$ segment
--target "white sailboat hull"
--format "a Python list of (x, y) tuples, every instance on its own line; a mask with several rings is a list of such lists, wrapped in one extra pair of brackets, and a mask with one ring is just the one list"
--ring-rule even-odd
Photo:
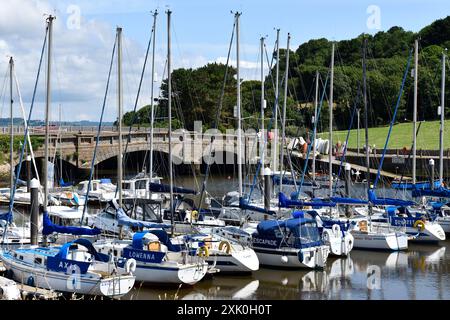
[(257, 255), (254, 250), (249, 248), (247, 248), (237, 251), (232, 251), (229, 255), (223, 252), (211, 253), (207, 260), (208, 263), (213, 264), (215, 263), (216, 267), (222, 272), (227, 273), (246, 273), (256, 271), (259, 269), (259, 260)]
[(445, 233), (450, 233), (450, 216), (447, 216), (443, 217), (438, 217), (436, 220), (436, 221), (442, 228)]
[(92, 272), (75, 276), (66, 274), (59, 272), (50, 271), (42, 268), (38, 268), (13, 261), (9, 259), (3, 259), (3, 263), (6, 269), (11, 273), (14, 280), (20, 283), (31, 285), (37, 287), (63, 292), (91, 295), (97, 295), (118, 298), (129, 292), (133, 286), (135, 281), (135, 277), (131, 275), (113, 276), (103, 277), (99, 274)]
[(408, 247), (408, 238), (406, 234), (394, 233), (396, 232), (388, 233), (362, 232), (354, 229), (351, 233), (354, 238), (354, 248), (362, 249), (385, 250), (391, 250), (395, 251), (400, 250), (406, 250)]
[(208, 270), (208, 264), (204, 263), (184, 265), (180, 265), (176, 263), (159, 264), (151, 263), (138, 262), (134, 274), (136, 277), (136, 281), (159, 284), (181, 284), (194, 285), (204, 277)]
[[(259, 247), (254, 249), (257, 255), (261, 265), (272, 266), (270, 267), (293, 268), (307, 268), (311, 269), (324, 267), (329, 253), (329, 246), (320, 246), (318, 247), (300, 249), (288, 248), (274, 249), (262, 248)], [(301, 258), (299, 258), (299, 252), (301, 252)]]

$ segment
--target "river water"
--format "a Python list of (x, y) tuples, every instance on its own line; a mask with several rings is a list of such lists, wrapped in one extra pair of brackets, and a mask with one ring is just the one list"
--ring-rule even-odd
[[(168, 287), (158, 287), (137, 283), (130, 293), (122, 299), (142, 300), (149, 299), (173, 300), (178, 299), (249, 299), (253, 300), (266, 299), (284, 300), (307, 299), (374, 299), (378, 300), (393, 299), (423, 300), (450, 299), (450, 239), (438, 244), (432, 245), (410, 244), (408, 251), (402, 252), (363, 251), (354, 249), (347, 258), (329, 257), (325, 269), (320, 271), (308, 270), (276, 270), (262, 267), (252, 274), (235, 276), (217, 274), (210, 278), (202, 280), (194, 286)], [(221, 197), (225, 192), (238, 189), (236, 180), (228, 176), (219, 176), (208, 180), (208, 189), (211, 196)], [(200, 185), (203, 177), (192, 178), (179, 176), (174, 181), (180, 186), (196, 188)], [(386, 189), (383, 195), (394, 195), (395, 191)], [(361, 193), (363, 188), (355, 188), (356, 193)], [(99, 209), (89, 209), (92, 213)]]
[(247, 299), (255, 300), (264, 299), (283, 300), (310, 299), (387, 300), (391, 299), (408, 300), (425, 300), (450, 299), (450, 244), (448, 240), (438, 245), (410, 245), (409, 251), (388, 253), (384, 252), (353, 250), (347, 258), (329, 258), (324, 271), (298, 270), (279, 270), (263, 268), (249, 275), (233, 276), (216, 274), (213, 278), (205, 279), (191, 287), (170, 288), (146, 286), (138, 284), (124, 299), (153, 299), (170, 300), (177, 299), (184, 300), (197, 299)]

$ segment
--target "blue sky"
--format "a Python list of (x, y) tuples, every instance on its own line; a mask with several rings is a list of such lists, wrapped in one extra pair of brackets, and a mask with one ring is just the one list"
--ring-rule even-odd
[[(1, 0), (2, 6), (0, 17), (0, 54), (5, 68), (0, 68), (0, 75), (7, 66), (7, 55), (14, 55), (17, 62), (17, 72), (25, 103), (29, 102), (34, 81), (44, 29), (43, 13), (53, 13), (58, 17), (55, 26), (55, 57), (53, 102), (56, 106), (61, 103), (65, 120), (98, 120), (107, 72), (107, 67), (114, 38), (115, 28), (118, 24), (124, 28), (124, 94), (125, 110), (131, 110), (133, 103), (152, 20), (150, 11), (158, 9), (156, 73), (161, 77), (165, 59), (166, 41), (166, 17), (164, 13), (168, 6), (173, 12), (173, 67), (197, 67), (212, 61), (221, 61), (226, 57), (233, 20), (232, 10), (242, 11), (241, 24), (241, 57), (243, 64), (243, 78), (257, 78), (259, 74), (257, 69), (259, 38), (267, 35), (267, 46), (271, 50), (275, 39), (275, 27), (281, 29), (281, 46), (285, 46), (287, 32), (291, 33), (292, 39), (291, 48), (295, 49), (301, 44), (311, 39), (323, 37), (336, 40), (348, 39), (363, 33), (373, 33), (387, 30), (393, 26), (400, 26), (407, 30), (417, 31), (437, 19), (446, 17), (450, 12), (450, 0), (342, 0), (338, 1), (324, 0), (307, 1), (281, 0), (276, 1), (260, 0), (174, 0), (170, 1), (126, 0), (96, 1), (80, 0)], [(379, 10), (379, 28), (369, 28), (367, 23), (374, 17), (373, 11), (366, 11), (374, 6)], [(39, 94), (35, 118), (43, 118), (43, 80)], [(114, 120), (114, 89), (108, 102), (109, 113), (106, 120)], [(148, 102), (149, 90), (144, 90), (140, 103)], [(78, 14), (80, 18), (78, 28), (70, 24)], [(149, 73), (144, 81), (149, 86)], [(1, 107), (0, 117), (6, 115)]]

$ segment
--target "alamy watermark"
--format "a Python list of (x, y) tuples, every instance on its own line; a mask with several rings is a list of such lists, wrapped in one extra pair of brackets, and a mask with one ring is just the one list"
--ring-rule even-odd
[(380, 30), (381, 28), (381, 10), (379, 6), (375, 5), (369, 5), (366, 10), (366, 13), (369, 15), (366, 21), (366, 25), (369, 30)]
[(172, 162), (176, 165), (183, 164), (201, 164), (202, 162), (210, 165), (215, 164), (221, 165), (224, 164), (258, 164), (263, 156), (265, 163), (268, 163), (272, 153), (272, 148), (274, 144), (274, 137), (278, 137), (279, 144), (281, 144), (281, 138), (279, 134), (273, 130), (268, 133), (265, 129), (264, 132), (253, 129), (242, 130), (228, 129), (224, 132), (214, 129), (209, 129), (203, 132), (203, 126), (201, 121), (194, 121), (194, 131), (188, 131), (184, 129), (179, 129), (172, 131), (171, 135), (172, 155)]
[(66, 22), (67, 29), (72, 30), (79, 30), (81, 27), (81, 8), (77, 5), (71, 4), (67, 7), (66, 12), (68, 15)]

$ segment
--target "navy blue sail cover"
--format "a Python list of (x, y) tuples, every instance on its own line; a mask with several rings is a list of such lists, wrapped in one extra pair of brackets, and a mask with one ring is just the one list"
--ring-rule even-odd
[(373, 189), (368, 191), (369, 201), (374, 205), (378, 205), (383, 206), (387, 205), (398, 206), (403, 206), (403, 207), (415, 205), (415, 202), (406, 200), (389, 198), (377, 198)]
[(331, 197), (330, 200), (335, 203), (342, 204), (350, 204), (348, 205), (355, 204), (368, 204), (368, 201), (359, 199), (342, 197)]
[[(78, 267), (81, 274), (87, 273), (89, 267), (92, 262), (86, 262), (73, 260), (68, 258), (68, 254), (71, 249), (77, 248), (77, 245), (80, 245), (86, 248), (96, 261), (108, 262), (110, 258), (108, 255), (97, 252), (89, 240), (80, 238), (67, 243), (62, 246), (59, 251), (55, 256), (49, 256), (47, 259), (47, 269), (54, 271), (67, 273), (74, 265)], [(70, 270), (75, 271), (74, 268)]]
[[(412, 190), (427, 189), (431, 189), (431, 183), (429, 182), (419, 182), (415, 184), (414, 184), (410, 182), (392, 182), (391, 187), (394, 189)], [(435, 180), (437, 181), (434, 181), (434, 188), (439, 188), (441, 185), (439, 180)]]
[[(292, 219), (280, 220), (266, 220), (259, 223), (257, 227), (257, 234), (253, 234), (253, 238), (272, 239), (278, 239), (277, 246), (281, 245), (282, 241), (281, 241), (287, 234), (282, 234), (288, 231), (294, 235), (295, 239), (294, 247), (299, 248), (321, 245), (321, 241), (316, 221), (314, 219), (302, 218), (290, 218)], [(258, 245), (258, 242), (253, 241), (253, 245)]]
[(101, 229), (95, 227), (91, 229), (91, 228), (80, 227), (68, 226), (62, 226), (52, 223), (47, 212), (44, 212), (43, 217), (43, 232), (42, 230), (43, 235), (48, 235), (54, 232), (63, 234), (82, 235), (97, 235), (101, 233)]
[(12, 214), (9, 212), (4, 213), (0, 214), (0, 220), (4, 220), (11, 223), (12, 221)]
[[(170, 185), (163, 184), (157, 183), (150, 183), (150, 191), (160, 193), (169, 193), (170, 191)], [(175, 186), (172, 188), (174, 193), (183, 194), (189, 194), (196, 195), (197, 191), (190, 189), (179, 187), (175, 187)]]
[(424, 196), (437, 197), (446, 198), (450, 197), (450, 190), (442, 187), (432, 190), (430, 189), (414, 189), (412, 192), (412, 196), (415, 197), (420, 197)]
[(177, 252), (181, 251), (185, 249), (185, 246), (172, 243), (166, 231), (162, 229), (154, 229), (147, 231), (157, 236), (160, 242), (167, 246), (168, 250), (170, 251)]

